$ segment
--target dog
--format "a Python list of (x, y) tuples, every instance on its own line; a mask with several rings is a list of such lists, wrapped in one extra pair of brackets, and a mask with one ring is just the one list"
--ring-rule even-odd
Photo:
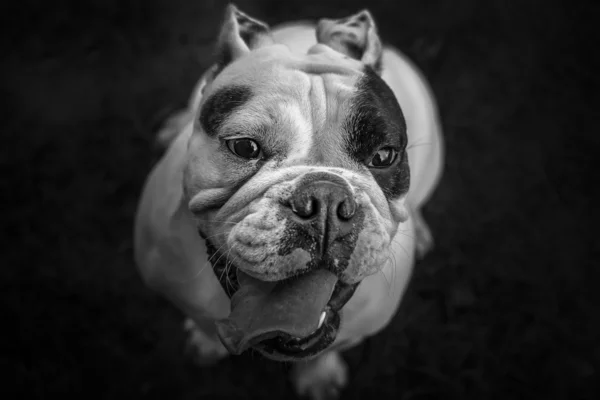
[(274, 29), (229, 4), (217, 40), (216, 63), (204, 73), (192, 95), (188, 109), (170, 119), (158, 138), (169, 147), (146, 180), (135, 221), (135, 260), (144, 282), (184, 312), (190, 345), (200, 363), (209, 365), (224, 357), (252, 349), (273, 360), (293, 362), (291, 379), (297, 394), (315, 399), (336, 397), (347, 382), (347, 369), (340, 353), (382, 330), (395, 314), (411, 276), (416, 258), (424, 256), (434, 243), (420, 210), (439, 183), (443, 167), (443, 138), (435, 99), (422, 73), (400, 51), (382, 44), (374, 19), (367, 9), (346, 18), (284, 24)]

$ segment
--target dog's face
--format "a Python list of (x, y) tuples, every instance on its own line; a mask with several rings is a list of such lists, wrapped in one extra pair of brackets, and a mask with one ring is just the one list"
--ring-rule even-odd
[[(339, 320), (338, 310), (352, 293), (352, 289), (364, 278), (375, 273), (390, 260), (390, 245), (399, 225), (407, 219), (404, 199), (409, 187), (409, 169), (406, 151), (406, 127), (401, 110), (393, 94), (377, 73), (381, 47), (370, 14), (363, 12), (343, 21), (322, 20), (318, 29), (319, 42), (305, 54), (294, 54), (286, 46), (272, 43), (267, 26), (229, 7), (220, 42), (221, 59), (205, 89), (190, 142), (184, 172), (184, 192), (201, 234), (213, 250), (213, 261), (225, 262), (227, 269), (243, 273), (242, 281), (281, 282), (319, 270), (329, 271), (317, 284), (309, 283), (303, 297), (319, 297), (310, 290), (323, 291), (327, 306), (316, 305), (320, 311), (303, 334), (311, 337), (309, 343), (296, 332), (287, 332), (283, 322), (272, 326), (271, 333), (259, 332), (245, 342), (275, 359), (293, 359), (313, 356), (333, 341)], [(306, 298), (301, 303), (285, 298), (286, 307), (305, 307)], [(355, 35), (344, 36), (348, 29), (358, 29)], [(310, 332), (316, 325), (319, 332)]]

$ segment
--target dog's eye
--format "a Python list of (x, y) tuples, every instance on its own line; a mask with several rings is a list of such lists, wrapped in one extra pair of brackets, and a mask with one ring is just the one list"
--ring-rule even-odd
[(233, 139), (226, 142), (229, 149), (236, 155), (242, 158), (249, 159), (255, 159), (259, 158), (261, 152), (259, 146), (255, 140), (244, 138), (238, 139)]
[(379, 150), (375, 153), (371, 159), (368, 164), (369, 167), (378, 168), (383, 168), (388, 167), (393, 164), (397, 157), (398, 153), (396, 150), (390, 147), (384, 147)]

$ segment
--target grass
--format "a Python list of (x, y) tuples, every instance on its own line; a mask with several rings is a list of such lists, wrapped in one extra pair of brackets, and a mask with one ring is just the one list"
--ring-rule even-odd
[[(436, 250), (418, 265), (408, 294), (396, 318), (387, 329), (346, 354), (353, 378), (343, 398), (416, 399), (598, 399), (599, 321), (593, 283), (598, 281), (598, 245), (587, 233), (592, 227), (591, 150), (598, 145), (598, 118), (592, 100), (598, 86), (591, 29), (593, 11), (571, 2), (436, 1), (409, 0), (402, 2), (368, 1), (385, 40), (408, 53), (427, 74), (438, 99), (446, 136), (447, 156), (444, 178), (424, 212), (436, 239)], [(23, 0), (4, 13), (2, 44), (5, 58), (2, 86), (9, 101), (3, 127), (2, 163), (7, 174), (0, 182), (7, 201), (2, 209), (4, 252), (0, 273), (2, 314), (5, 318), (2, 345), (3, 363), (14, 373), (3, 386), (11, 398), (82, 397), (90, 399), (144, 398), (149, 399), (287, 398), (291, 395), (285, 367), (248, 354), (224, 361), (212, 369), (198, 369), (183, 354), (182, 314), (143, 286), (132, 263), (132, 219), (141, 185), (160, 152), (153, 145), (153, 129), (170, 110), (183, 106), (196, 79), (209, 62), (222, 6), (217, 1), (67, 1), (60, 5)], [(272, 24), (295, 18), (341, 17), (363, 8), (367, 1), (238, 1), (239, 8)]]

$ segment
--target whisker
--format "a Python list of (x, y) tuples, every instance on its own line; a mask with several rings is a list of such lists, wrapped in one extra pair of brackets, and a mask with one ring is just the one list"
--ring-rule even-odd
[[(383, 268), (382, 268), (378, 270), (384, 277), (387, 283), (387, 295), (388, 297), (391, 291), (391, 287), (392, 283), (391, 282), (386, 275)], [(389, 256), (386, 261), (387, 262), (391, 262), (391, 258)]]
[[(210, 263), (214, 256), (218, 254), (221, 249), (226, 246), (226, 242), (225, 244), (221, 245), (211, 256), (208, 260), (209, 264)], [(222, 257), (220, 255), (219, 259), (217, 259), (215, 263)]]
[(211, 263), (206, 263), (198, 272), (191, 277), (180, 281), (180, 283), (187, 283), (199, 277), (206, 268)]
[(411, 258), (410, 257), (407, 250), (406, 249), (401, 243), (398, 243), (398, 244), (404, 252), (407, 258)]
[(228, 224), (235, 225), (239, 223), (239, 222), (230, 221), (218, 220), (211, 220), (200, 218), (194, 217), (194, 219), (201, 222), (214, 223)]
[[(219, 278), (219, 281), (221, 281), (226, 270), (226, 268), (224, 268)], [(225, 254), (222, 254), (216, 261), (215, 263), (218, 263), (219, 261)]]
[(392, 282), (396, 281), (395, 280), (395, 275), (397, 271), (398, 263), (395, 254), (392, 252), (391, 254), (394, 259), (394, 268), (392, 270)]
[(392, 243), (395, 243), (399, 245), (404, 252), (407, 258), (410, 258), (409, 255), (408, 251), (406, 249), (402, 244), (402, 243), (395, 238), (392, 241)]
[[(405, 237), (410, 238), (408, 239), (416, 240), (417, 238), (416, 236), (410, 235), (407, 233), (398, 231), (398, 233)], [(395, 240), (399, 240), (401, 239), (395, 238), (393, 239)]]
[[(393, 286), (393, 282), (395, 281), (395, 276), (398, 266), (398, 262), (396, 256), (394, 252), (390, 252), (390, 255), (393, 260), (393, 267), (391, 273), (391, 280), (392, 284), (390, 286)], [(391, 287), (390, 288), (390, 294), (391, 292)]]
[[(406, 231), (398, 230), (397, 232), (406, 237), (413, 240), (414, 241), (416, 240), (416, 236), (411, 235), (405, 232), (408, 232)], [(391, 242), (392, 243), (396, 243), (400, 244), (402, 239), (396, 236), (395, 235)]]
[(225, 266), (226, 276), (225, 274), (226, 282), (226, 286), (232, 288), (230, 289), (235, 289), (235, 287), (233, 283), (230, 278), (229, 273), (231, 267), (234, 267), (234, 262), (237, 257), (233, 260), (229, 260), (229, 256), (231, 252), (231, 248), (227, 255), (228, 261), (227, 263), (226, 261), (226, 268)]
[(223, 233), (216, 233), (216, 234), (205, 237), (204, 240), (208, 240), (218, 236), (222, 234)]
[(203, 267), (192, 276), (188, 278), (181, 279), (174, 281), (180, 284), (188, 283), (189, 282), (199, 277), (202, 273), (208, 264), (205, 264)]
[(226, 268), (224, 268), (219, 277), (219, 281), (220, 283), (223, 279), (223, 277), (226, 273)]
[(199, 277), (206, 268), (207, 266), (211, 265), (211, 259), (217, 254), (218, 254), (219, 250), (225, 246), (227, 244), (223, 244), (225, 245), (220, 246), (211, 257), (209, 257), (206, 264), (198, 271), (192, 276), (188, 278), (183, 279), (176, 281), (179, 283), (187, 283)]
[(230, 293), (229, 292), (231, 288), (232, 290), (234, 287), (229, 277), (229, 272), (228, 272), (230, 264), (228, 261), (225, 270), (225, 284), (226, 292)]
[(398, 230), (397, 233), (403, 234), (402, 235), (412, 239), (415, 240), (416, 238), (415, 236), (409, 235), (409, 234), (405, 232), (407, 231)]
[(426, 145), (430, 145), (433, 143), (429, 142), (420, 143), (416, 142), (418, 143), (414, 143), (407, 146), (407, 150), (412, 148), (415, 147)]

